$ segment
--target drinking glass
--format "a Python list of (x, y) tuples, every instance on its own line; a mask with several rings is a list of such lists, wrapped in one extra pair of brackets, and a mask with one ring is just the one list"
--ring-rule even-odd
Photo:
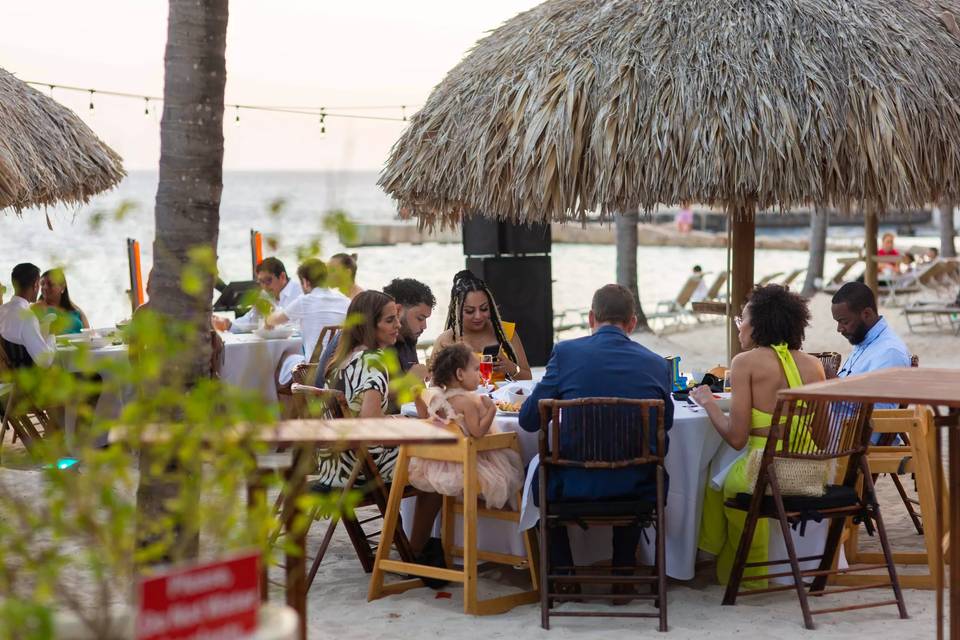
[(732, 391), (731, 384), (731, 377), (729, 369), (724, 373), (723, 384), (723, 389), (725, 393), (729, 393)]
[(480, 367), (479, 372), (485, 386), (489, 386), (493, 370), (493, 355), (482, 355), (480, 361)]

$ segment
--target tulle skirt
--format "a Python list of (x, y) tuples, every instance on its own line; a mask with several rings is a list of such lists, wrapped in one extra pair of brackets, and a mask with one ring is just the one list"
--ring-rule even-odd
[[(481, 496), (489, 508), (499, 509), (508, 504), (514, 509), (519, 509), (516, 498), (524, 483), (524, 468), (519, 454), (511, 448), (479, 452), (477, 456), (478, 476)], [(417, 489), (449, 496), (460, 496), (463, 492), (463, 464), (446, 461), (422, 459), (414, 457), (409, 462), (409, 482)]]

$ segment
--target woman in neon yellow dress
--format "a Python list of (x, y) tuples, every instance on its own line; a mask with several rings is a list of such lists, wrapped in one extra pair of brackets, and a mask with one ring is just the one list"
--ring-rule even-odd
[[(810, 316), (806, 299), (779, 285), (767, 285), (753, 290), (738, 321), (739, 341), (743, 351), (732, 360), (730, 369), (732, 396), (730, 415), (722, 413), (708, 387), (697, 387), (690, 395), (704, 408), (721, 437), (735, 449), (762, 450), (766, 444), (766, 436), (775, 408), (777, 391), (823, 380), (825, 376), (820, 360), (800, 351)], [(700, 548), (717, 556), (717, 574), (721, 585), (728, 582), (746, 519), (745, 512), (724, 507), (724, 502), (739, 493), (752, 493), (753, 487), (748, 484), (745, 470), (749, 455), (740, 457), (725, 478), (722, 491), (706, 488), (699, 543)], [(768, 558), (769, 525), (767, 519), (760, 519), (749, 551), (747, 562), (765, 562)], [(745, 570), (745, 576), (764, 576), (767, 572), (765, 566)], [(760, 579), (744, 584), (748, 588), (766, 587), (766, 580)], [(791, 432), (791, 439), (806, 435)]]

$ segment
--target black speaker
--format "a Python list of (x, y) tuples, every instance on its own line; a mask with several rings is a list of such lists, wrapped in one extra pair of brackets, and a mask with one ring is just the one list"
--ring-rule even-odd
[(553, 325), (551, 260), (550, 256), (509, 256), (505, 257), (467, 258), (466, 263), (467, 268), (486, 282), (496, 301), (502, 320), (516, 323), (516, 330), (531, 366), (542, 366), (547, 363), (553, 344)]
[(551, 238), (550, 225), (544, 223), (528, 225), (501, 221), (478, 216), (464, 218), (462, 222), (462, 233), (464, 254), (468, 256), (493, 256), (517, 254), (548, 254), (551, 249)]

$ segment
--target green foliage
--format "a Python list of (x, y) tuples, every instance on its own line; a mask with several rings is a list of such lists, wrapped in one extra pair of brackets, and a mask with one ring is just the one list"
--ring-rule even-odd
[(322, 223), (324, 230), (337, 234), (342, 245), (349, 246), (355, 243), (357, 236), (357, 230), (356, 225), (349, 216), (347, 212), (341, 209), (336, 209), (328, 211), (324, 214)]

